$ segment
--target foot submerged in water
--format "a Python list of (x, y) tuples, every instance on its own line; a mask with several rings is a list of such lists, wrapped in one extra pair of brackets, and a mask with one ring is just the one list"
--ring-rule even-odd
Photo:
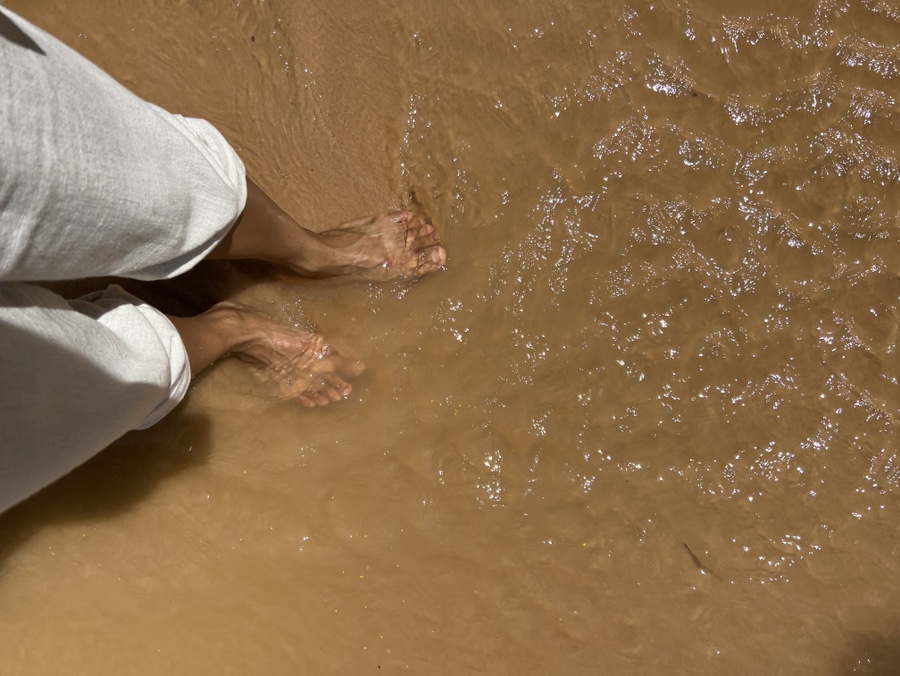
[(270, 389), (268, 395), (278, 399), (295, 402), (306, 407), (322, 406), (348, 398), (352, 389), (349, 381), (362, 373), (365, 369), (363, 362), (345, 356), (335, 351), (321, 336), (288, 329), (285, 334), (271, 340), (273, 356), (265, 368), (257, 372), (260, 379), (269, 383)]
[(340, 354), (320, 335), (276, 322), (264, 313), (253, 308), (229, 302), (222, 302), (204, 314), (219, 317), (218, 333), (225, 333), (234, 337), (226, 354), (233, 356), (255, 366), (258, 378), (269, 385), (259, 392), (274, 399), (292, 400), (306, 407), (320, 406), (346, 399), (352, 390), (350, 381), (365, 370), (364, 362)]
[(314, 250), (304, 252), (303, 258), (293, 261), (289, 266), (294, 273), (306, 277), (344, 277), (369, 281), (384, 281), (396, 278), (415, 278), (440, 269), (446, 262), (446, 252), (433, 225), (422, 217), (405, 209), (350, 221), (316, 236), (318, 245)]

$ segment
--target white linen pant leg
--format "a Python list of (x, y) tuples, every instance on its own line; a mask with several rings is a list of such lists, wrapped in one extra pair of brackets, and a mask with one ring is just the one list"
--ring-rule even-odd
[(0, 282), (0, 453), (0, 511), (5, 510), (65, 474), (130, 430), (148, 427), (163, 417), (182, 399), (190, 383), (190, 368), (185, 348), (165, 316), (115, 286), (79, 300), (67, 301), (45, 289), (25, 284)]
[(222, 136), (208, 122), (171, 115), (131, 94), (91, 63), (45, 33), (0, 6), (0, 511), (7, 509), (71, 470), (126, 432), (154, 424), (181, 401), (191, 380), (186, 350), (173, 324), (162, 314), (116, 287), (69, 303), (51, 292), (22, 282), (118, 275), (148, 280), (175, 276), (196, 264), (227, 234), (246, 204), (246, 180), (243, 164)]
[(209, 123), (170, 114), (138, 98), (97, 67), (55, 39), (0, 7), (0, 26), (25, 35), (17, 42), (0, 34), (0, 232), (0, 278), (9, 281), (42, 281), (107, 276), (159, 279), (181, 274), (203, 258), (227, 233), (246, 205), (246, 180), (243, 164), (229, 144)]

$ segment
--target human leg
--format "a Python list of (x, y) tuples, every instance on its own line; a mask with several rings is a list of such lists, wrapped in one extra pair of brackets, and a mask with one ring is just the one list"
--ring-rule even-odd
[(185, 345), (193, 376), (219, 359), (230, 355), (258, 367), (262, 375), (275, 384), (273, 395), (280, 399), (291, 400), (308, 407), (327, 404), (347, 398), (351, 391), (350, 380), (360, 374), (365, 368), (362, 362), (337, 353), (321, 336), (280, 324), (258, 310), (226, 302), (217, 305), (202, 314), (187, 318), (169, 317)]
[(69, 302), (48, 290), (30, 285), (0, 282), (0, 473), (0, 512), (67, 473), (128, 431), (148, 427), (174, 409), (190, 386), (189, 359), (174, 328), (161, 313), (116, 287)]
[(245, 206), (246, 180), (243, 164), (231, 146), (208, 122), (171, 114), (139, 98), (67, 46), (1, 6), (0, 12), (7, 27), (0, 35), (0, 226), (4, 238), (0, 250), (0, 280), (21, 282), (77, 279), (102, 276), (131, 277), (144, 280), (169, 278), (189, 270), (226, 235)]
[(255, 184), (248, 178), (246, 207), (233, 228), (210, 254), (208, 258), (229, 259), (256, 259), (279, 265), (302, 277), (325, 277), (346, 276), (368, 280), (385, 280), (397, 277), (416, 277), (440, 268), (446, 261), (446, 254), (435, 228), (422, 217), (405, 210), (354, 220), (329, 230), (318, 233), (302, 227)]

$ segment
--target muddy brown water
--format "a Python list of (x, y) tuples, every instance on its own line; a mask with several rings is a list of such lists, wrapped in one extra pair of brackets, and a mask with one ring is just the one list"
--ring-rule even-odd
[(0, 518), (0, 656), (4, 673), (317, 673), (888, 674), (900, 669), (900, 457), (898, 453), (900, 282), (900, 6), (890, 0), (581, 2), (288, 2), (281, 0), (206, 3), (20, 0), (6, 4), (80, 50), (139, 94), (176, 112), (209, 118), (235, 143), (255, 179), (302, 222), (317, 228), (407, 203), (427, 211), (443, 231), (450, 255), (448, 269), (418, 283), (375, 285), (288, 284), (243, 272), (229, 276), (228, 294), (297, 324), (310, 325), (371, 366), (349, 401), (314, 412), (266, 402), (241, 364), (222, 363), (196, 382), (185, 404), (156, 428), (127, 436), (86, 466)]

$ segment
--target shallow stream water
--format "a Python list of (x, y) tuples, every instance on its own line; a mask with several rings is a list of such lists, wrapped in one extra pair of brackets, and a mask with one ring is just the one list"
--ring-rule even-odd
[(130, 434), (86, 466), (0, 518), (0, 659), (4, 673), (316, 673), (889, 674), (900, 670), (900, 452), (898, 448), (900, 283), (900, 5), (886, 0), (759, 1), (753, 0), (402, 2), (247, 0), (212, 3), (18, 0), (7, 5), (82, 52), (139, 94), (175, 112), (211, 119), (239, 149), (254, 179), (301, 222), (317, 229), (390, 207), (412, 205), (431, 215), (449, 250), (448, 269), (417, 282), (378, 285), (292, 284), (241, 267), (200, 271), (197, 282), (302, 326), (311, 326), (370, 366), (348, 401), (317, 411), (266, 402), (244, 365), (224, 362), (197, 380), (185, 404), (152, 430)]

